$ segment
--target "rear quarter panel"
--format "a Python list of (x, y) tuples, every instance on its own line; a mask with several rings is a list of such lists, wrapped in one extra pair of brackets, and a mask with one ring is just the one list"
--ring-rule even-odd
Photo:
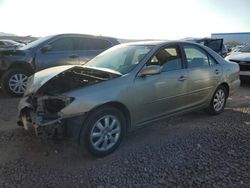
[(239, 88), (240, 84), (239, 73), (240, 71), (239, 66), (238, 64), (233, 62), (229, 62), (225, 60), (218, 54), (209, 48), (205, 47), (204, 47), (215, 59), (222, 67), (223, 68), (223, 72), (221, 80), (221, 83), (218, 83), (218, 85), (222, 83), (227, 83), (229, 86), (229, 95), (231, 95)]
[(222, 64), (223, 68), (223, 81), (227, 83), (229, 86), (229, 96), (236, 92), (237, 90), (240, 86), (240, 82), (239, 75), (240, 71), (238, 63), (228, 62), (224, 60), (224, 63)]

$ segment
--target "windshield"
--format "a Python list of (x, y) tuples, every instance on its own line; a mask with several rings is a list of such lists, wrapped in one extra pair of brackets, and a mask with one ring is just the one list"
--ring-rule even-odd
[(243, 47), (238, 51), (242, 52), (250, 52), (250, 45), (246, 45), (248, 46)]
[(145, 56), (145, 55), (149, 53), (153, 47), (154, 46), (146, 45), (119, 45), (108, 50), (99, 55), (87, 63), (86, 66), (102, 68), (107, 68), (121, 73), (122, 74), (126, 74), (133, 70)]
[(47, 37), (43, 37), (36, 40), (30, 43), (29, 43), (25, 46), (20, 48), (20, 50), (27, 50), (35, 47), (39, 45), (49, 39), (53, 37), (54, 36), (45, 36)]

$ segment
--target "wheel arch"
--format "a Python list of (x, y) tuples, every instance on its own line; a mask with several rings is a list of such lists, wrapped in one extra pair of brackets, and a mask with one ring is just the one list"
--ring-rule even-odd
[(19, 68), (24, 69), (28, 71), (32, 74), (35, 72), (34, 69), (31, 64), (28, 63), (23, 61), (17, 61), (15, 62), (11, 65), (9, 66), (8, 70), (15, 68)]
[(23, 62), (19, 62), (14, 64), (13, 64), (4, 71), (3, 72), (2, 76), (1, 74), (0, 84), (4, 92), (13, 96), (18, 97), (22, 96), (21, 93), (17, 93), (11, 90), (8, 84), (9, 82), (9, 80), (12, 74), (17, 72), (20, 71), (25, 72), (25, 73), (27, 76), (28, 77), (34, 73), (34, 72), (32, 68), (28, 63)]
[(222, 86), (226, 89), (227, 93), (227, 96), (226, 97), (228, 98), (230, 90), (229, 84), (225, 82), (221, 83), (218, 87)]
[[(85, 144), (85, 145), (89, 151), (93, 154), (97, 156), (104, 156), (111, 152), (113, 152), (120, 144), (123, 137), (125, 136), (128, 129), (129, 126), (130, 128), (130, 117), (129, 112), (126, 106), (120, 102), (117, 102), (113, 101), (111, 102), (104, 103), (102, 104), (97, 106), (88, 112), (87, 112), (85, 117), (83, 118), (83, 122), (80, 128), (80, 130), (78, 136), (77, 141), (79, 145)], [(95, 152), (88, 143), (88, 135), (85, 134), (87, 134), (89, 130), (89, 126), (88, 122), (90, 119), (88, 118), (93, 118), (94, 113), (99, 111), (100, 109), (103, 113), (104, 108), (114, 108), (120, 111), (124, 116), (126, 122), (126, 126), (123, 127), (124, 132), (123, 133), (119, 140), (114, 148), (109, 151), (107, 151), (108, 153), (99, 154)]]
[[(205, 110), (207, 111), (209, 115), (217, 115), (221, 113), (224, 109), (226, 102), (227, 99), (229, 95), (229, 90), (230, 88), (228, 84), (229, 83), (223, 82), (219, 84), (215, 90), (213, 94), (211, 99), (210, 100), (209, 104), (206, 108)], [(226, 92), (225, 90), (226, 94), (226, 98), (223, 106), (220, 110), (219, 108), (219, 111), (215, 111), (213, 104), (214, 97), (218, 89), (222, 88), (221, 87), (225, 88)]]
[(109, 101), (111, 102), (104, 103), (94, 108), (89, 112), (87, 113), (89, 114), (100, 108), (102, 108), (106, 106), (110, 106), (115, 108), (121, 111), (123, 114), (126, 120), (126, 130), (128, 130), (131, 126), (131, 118), (130, 113), (128, 109), (123, 103), (115, 101)]
[[(86, 117), (84, 119), (85, 122), (87, 118), (88, 119), (89, 116), (97, 110), (106, 106), (114, 107), (115, 108), (121, 111), (125, 118), (126, 122), (126, 132), (130, 129), (131, 125), (131, 117), (130, 113), (128, 109), (123, 103), (115, 101), (109, 101), (111, 102), (107, 102), (97, 106), (89, 111), (89, 112), (86, 113)], [(81, 127), (81, 131), (82, 129), (84, 125), (84, 123)]]
[(109, 102), (102, 105), (100, 106), (104, 106), (108, 105), (106, 106), (111, 106), (120, 110), (121, 110), (121, 111), (123, 114), (126, 120), (126, 126), (127, 124), (126, 129), (127, 131), (131, 126), (131, 118), (130, 113), (128, 109), (123, 103), (119, 102), (112, 101), (114, 102)]

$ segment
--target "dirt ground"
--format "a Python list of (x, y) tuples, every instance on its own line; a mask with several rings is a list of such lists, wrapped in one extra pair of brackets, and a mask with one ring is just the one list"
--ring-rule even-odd
[(209, 116), (202, 111), (171, 118), (164, 121), (160, 121), (151, 126), (129, 134), (119, 149), (112, 154), (104, 158), (95, 158), (82, 151), (78, 146), (66, 140), (45, 140), (37, 138), (32, 131), (26, 131), (16, 125), (17, 106), (19, 99), (6, 96), (0, 90), (0, 187), (115, 187), (219, 187), (250, 187), (250, 82), (244, 82), (236, 94), (229, 98), (225, 111), (220, 116)]

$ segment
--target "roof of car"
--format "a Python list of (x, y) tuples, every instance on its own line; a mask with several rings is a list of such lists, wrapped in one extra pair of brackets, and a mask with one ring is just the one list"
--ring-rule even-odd
[(61, 33), (63, 34), (58, 34), (52, 35), (50, 35), (54, 37), (63, 36), (77, 36), (88, 37), (92, 37), (103, 38), (116, 39), (114, 37), (110, 37), (98, 35), (83, 34), (77, 33)]
[(98, 35), (81, 34), (75, 33), (64, 33), (62, 34), (49, 35), (53, 38), (64, 37), (80, 37), (93, 38), (97, 38), (107, 40), (109, 41), (114, 45), (120, 44), (120, 42), (118, 41), (119, 40), (113, 37), (110, 37)]
[(154, 41), (154, 40), (152, 41), (142, 41), (134, 42), (124, 43), (124, 45), (151, 45), (155, 46), (158, 45), (162, 45), (174, 43), (183, 43), (192, 44), (196, 44), (197, 46), (197, 43), (191, 41), (177, 40), (165, 40), (159, 41), (161, 40)]
[(157, 45), (165, 42), (167, 41), (155, 41), (149, 40), (151, 41), (141, 41), (133, 42), (123, 43), (126, 45)]

